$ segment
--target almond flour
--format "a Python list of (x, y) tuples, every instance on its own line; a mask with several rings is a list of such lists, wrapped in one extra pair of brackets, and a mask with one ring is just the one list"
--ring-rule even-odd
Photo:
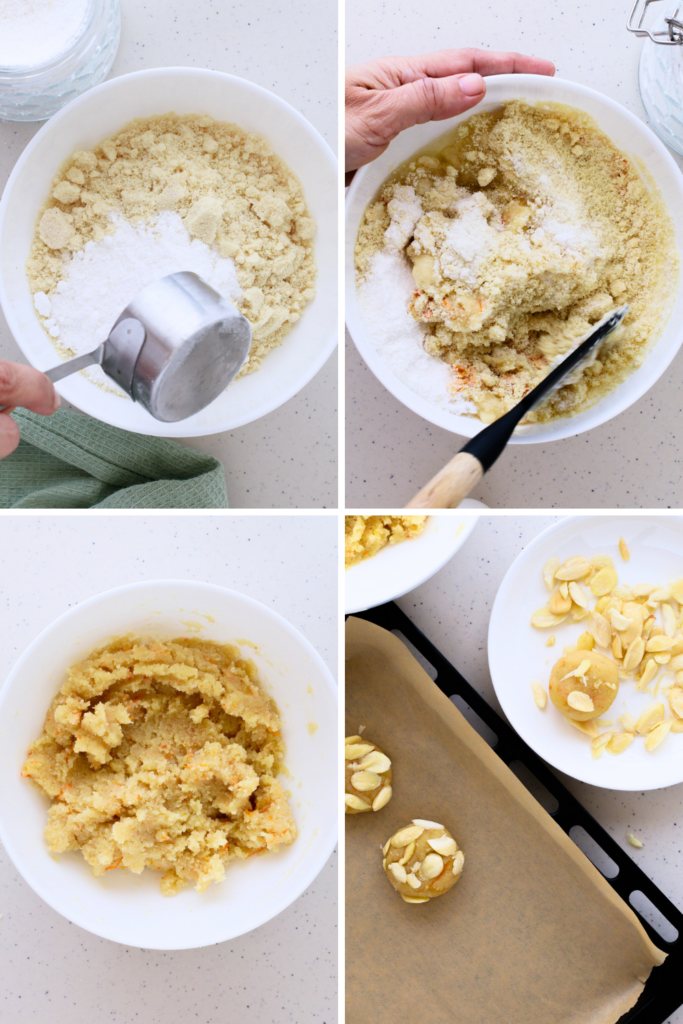
[[(475, 115), (395, 172), (366, 211), (357, 238), (356, 257), (362, 313), (367, 318), (368, 295), (378, 295), (372, 283), (387, 255), (400, 259), (413, 275), (411, 294), (403, 296), (404, 307), (421, 330), (423, 350), (450, 369), (449, 397), (475, 406), (480, 420), (490, 423), (511, 408), (609, 311), (627, 302), (631, 308), (622, 328), (602, 344), (594, 362), (530, 414), (528, 421), (546, 421), (573, 414), (597, 402), (639, 366), (668, 318), (680, 268), (671, 219), (654, 184), (616, 147), (591, 118), (580, 111), (555, 104), (533, 106), (517, 100), (492, 113)], [(384, 311), (380, 306), (368, 322), (368, 331)], [(433, 401), (443, 404), (435, 375)]]
[[(233, 262), (239, 289), (236, 304), (252, 325), (252, 348), (243, 373), (257, 370), (266, 354), (281, 344), (314, 295), (315, 276), (314, 245), (315, 223), (308, 213), (299, 180), (264, 139), (206, 115), (168, 115), (130, 121), (115, 138), (104, 140), (92, 150), (75, 152), (60, 168), (40, 216), (27, 263), (28, 282), (41, 320), (53, 342), (55, 325), (49, 316), (51, 301), (68, 277), (75, 254), (101, 246), (123, 220), (154, 230), (164, 243), (159, 219), (170, 212), (181, 218), (190, 243), (208, 248), (211, 259)], [(64, 354), (76, 354), (65, 336), (58, 343)], [(135, 295), (128, 295), (121, 308)]]

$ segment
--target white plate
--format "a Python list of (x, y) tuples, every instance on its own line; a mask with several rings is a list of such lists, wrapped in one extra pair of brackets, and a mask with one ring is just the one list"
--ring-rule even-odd
[(350, 614), (383, 604), (403, 595), (419, 586), (441, 569), (453, 556), (463, 544), (474, 528), (478, 519), (476, 514), (463, 515), (456, 512), (449, 514), (429, 516), (422, 533), (415, 537), (393, 545), (387, 545), (375, 556), (368, 558), (346, 570), (344, 574), (345, 592), (345, 613)]
[[(337, 693), (333, 678), (316, 652), (300, 633), (275, 612), (246, 596), (212, 585), (195, 582), (161, 581), (129, 585), (101, 594), (70, 609), (37, 637), (15, 665), (0, 693), (0, 841), (27, 883), (53, 908), (69, 920), (92, 933), (131, 946), (155, 949), (188, 949), (232, 939), (259, 926), (282, 911), (307, 888), (324, 865), (334, 847), (337, 827)], [(228, 866), (224, 881), (200, 894), (189, 886), (173, 897), (161, 896), (158, 873), (147, 869), (139, 876), (123, 869), (95, 878), (79, 851), (52, 857), (43, 838), (50, 801), (20, 773), (30, 743), (40, 735), (49, 703), (62, 685), (68, 667), (114, 636), (137, 630), (161, 638), (190, 633), (223, 642), (250, 640), (259, 650), (243, 645), (244, 653), (256, 661), (261, 679), (281, 710), (288, 774), (281, 779), (293, 795), (290, 801), (300, 834), (290, 847)]]
[(131, 119), (174, 111), (178, 114), (206, 113), (219, 120), (232, 122), (267, 139), (300, 179), (309, 210), (316, 221), (315, 258), (318, 270), (315, 296), (281, 346), (267, 356), (259, 370), (237, 381), (203, 411), (178, 423), (160, 423), (140, 405), (102, 389), (78, 373), (57, 384), (58, 392), (77, 408), (106, 423), (142, 434), (172, 437), (201, 436), (233, 429), (266, 415), (297, 393), (323, 366), (337, 343), (337, 162), (324, 140), (303, 116), (272, 93), (243, 79), (209, 70), (193, 68), (162, 68), (137, 72), (112, 79), (78, 97), (45, 123), (22, 153), (6, 185), (0, 204), (0, 303), (15, 340), (31, 364), (44, 371), (61, 361), (37, 318), (24, 269), (39, 212), (60, 164), (77, 149), (88, 149), (117, 132)]
[[(495, 691), (508, 720), (528, 745), (552, 766), (581, 781), (614, 790), (641, 791), (666, 787), (683, 781), (683, 734), (671, 734), (650, 754), (639, 736), (622, 755), (605, 754), (593, 761), (590, 740), (569, 724), (549, 700), (543, 712), (534, 703), (530, 683), (536, 679), (547, 689), (550, 671), (565, 644), (574, 644), (587, 623), (566, 621), (555, 628), (539, 630), (529, 624), (532, 613), (547, 603), (549, 593), (542, 579), (543, 564), (553, 554), (563, 561), (572, 556), (606, 554), (613, 558), (620, 584), (665, 583), (683, 577), (683, 517), (635, 517), (583, 516), (564, 519), (542, 532), (518, 555), (500, 586), (491, 613), (488, 642), (489, 666)], [(662, 700), (669, 714), (667, 699), (636, 691), (632, 682), (622, 681), (617, 699), (603, 718), (616, 721), (626, 710), (636, 717), (656, 699)], [(630, 550), (630, 562), (624, 563), (618, 551), (618, 541), (623, 536)], [(549, 649), (545, 642), (552, 633), (556, 636), (556, 645)]]
[[(419, 125), (402, 132), (379, 158), (357, 172), (347, 193), (345, 252), (347, 325), (361, 356), (378, 379), (398, 400), (427, 421), (463, 436), (472, 437), (482, 429), (480, 421), (470, 416), (457, 415), (420, 396), (398, 377), (377, 351), (363, 321), (357, 301), (354, 248), (359, 226), (365, 210), (390, 172), (400, 163), (474, 113), (494, 108), (504, 101), (525, 98), (530, 102), (559, 102), (581, 109), (591, 115), (616, 145), (645, 165), (659, 187), (674, 222), (679, 252), (683, 252), (683, 179), (676, 163), (662, 142), (645, 123), (610, 98), (577, 83), (544, 76), (524, 75), (501, 75), (487, 79), (487, 95), (484, 103), (456, 118)], [(683, 342), (683, 293), (679, 283), (675, 306), (664, 330), (641, 367), (595, 406), (572, 417), (547, 423), (527, 425), (516, 430), (509, 443), (525, 444), (571, 437), (604, 423), (630, 406), (652, 387), (670, 364)]]

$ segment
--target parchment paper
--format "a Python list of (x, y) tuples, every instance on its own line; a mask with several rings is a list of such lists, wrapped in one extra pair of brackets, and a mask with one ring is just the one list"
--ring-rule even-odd
[[(346, 815), (346, 1024), (614, 1024), (636, 1001), (652, 968), (666, 958), (652, 943), (632, 911), (425, 673), (402, 643), (390, 633), (364, 620), (349, 618), (346, 635), (346, 736), (365, 726), (367, 736), (393, 759), (394, 797), (384, 810), (373, 814)], [(466, 856), (463, 876), (450, 892), (423, 905), (407, 905), (391, 887), (382, 870), (381, 847), (395, 831), (416, 816), (441, 822), (452, 832)]]

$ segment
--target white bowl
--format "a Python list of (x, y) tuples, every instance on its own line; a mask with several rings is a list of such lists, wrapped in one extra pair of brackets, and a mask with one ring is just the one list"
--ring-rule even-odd
[(139, 404), (103, 390), (80, 373), (67, 378), (56, 386), (61, 395), (79, 409), (104, 422), (143, 434), (173, 437), (200, 436), (233, 429), (264, 416), (292, 397), (321, 369), (336, 345), (337, 259), (337, 165), (331, 150), (310, 123), (283, 100), (249, 81), (214, 71), (191, 68), (163, 68), (137, 72), (109, 80), (72, 101), (42, 127), (18, 159), (0, 201), (0, 304), (16, 341), (30, 363), (43, 371), (59, 363), (59, 357), (37, 318), (24, 269), (38, 216), (60, 164), (76, 150), (90, 148), (120, 130), (131, 119), (174, 111), (178, 114), (206, 113), (264, 137), (300, 178), (308, 207), (317, 224), (315, 258), (318, 270), (316, 296), (280, 347), (269, 354), (258, 371), (237, 381), (205, 410), (179, 423), (159, 423)]
[[(357, 172), (347, 194), (346, 207), (346, 317), (348, 328), (361, 355), (374, 374), (393, 395), (414, 412), (435, 425), (471, 438), (484, 427), (477, 418), (453, 413), (421, 397), (400, 380), (376, 350), (365, 326), (358, 305), (353, 251), (363, 213), (392, 169), (430, 142), (475, 113), (492, 109), (505, 101), (523, 98), (531, 102), (560, 102), (588, 112), (618, 147), (644, 164), (659, 187), (674, 222), (678, 249), (683, 253), (683, 178), (673, 158), (653, 131), (637, 117), (609, 98), (587, 87), (569, 81), (534, 75), (504, 75), (487, 78), (487, 93), (485, 102), (456, 118), (416, 126), (401, 133), (382, 156)], [(571, 437), (604, 423), (629, 407), (652, 387), (670, 364), (683, 342), (683, 292), (679, 286), (674, 309), (664, 329), (642, 365), (613, 391), (594, 406), (574, 416), (548, 423), (527, 425), (516, 430), (511, 439), (511, 444), (527, 444)]]
[(393, 545), (387, 545), (375, 555), (345, 570), (344, 576), (345, 594), (345, 614), (351, 614), (386, 603), (413, 590), (435, 574), (448, 562), (464, 543), (474, 528), (478, 519), (476, 514), (463, 515), (456, 512), (442, 515), (429, 515), (423, 531), (417, 536)]
[[(561, 655), (564, 644), (574, 644), (587, 625), (569, 620), (554, 628), (538, 630), (529, 624), (532, 613), (547, 603), (549, 593), (540, 575), (545, 561), (554, 554), (562, 561), (577, 554), (612, 556), (621, 584), (665, 583), (683, 577), (683, 521), (681, 517), (580, 516), (562, 519), (538, 535), (517, 557), (500, 585), (491, 614), (488, 639), (489, 666), (495, 691), (508, 720), (527, 744), (556, 769), (584, 782), (613, 790), (638, 791), (661, 788), (683, 782), (683, 735), (671, 734), (650, 754), (639, 736), (621, 755), (605, 754), (593, 761), (590, 740), (569, 724), (549, 700), (543, 712), (538, 709), (532, 697), (531, 680), (539, 681), (547, 689), (551, 667)], [(621, 681), (618, 697), (603, 718), (615, 721), (626, 709), (637, 718), (654, 699), (662, 700), (669, 715), (667, 699), (636, 691), (632, 681)], [(625, 564), (618, 551), (619, 538), (625, 538), (631, 557)], [(550, 634), (556, 635), (556, 644), (549, 649), (545, 644)]]
[[(173, 580), (132, 584), (100, 594), (70, 609), (37, 637), (15, 665), (0, 694), (0, 840), (23, 878), (51, 907), (77, 925), (97, 935), (132, 946), (159, 949), (186, 949), (224, 941), (252, 930), (281, 912), (307, 888), (323, 867), (334, 847), (337, 824), (337, 700), (335, 683), (318, 654), (304, 638), (278, 614), (246, 596), (209, 584)], [(261, 679), (281, 711), (288, 775), (280, 778), (293, 795), (290, 803), (300, 832), (292, 846), (229, 866), (224, 881), (200, 895), (191, 887), (170, 898), (161, 896), (158, 873), (146, 869), (139, 877), (128, 871), (113, 871), (96, 880), (79, 851), (52, 857), (42, 837), (50, 801), (20, 773), (29, 743), (41, 734), (48, 705), (64, 681), (67, 668), (113, 637), (134, 630), (160, 638), (191, 634), (222, 642), (238, 642), (258, 666)]]

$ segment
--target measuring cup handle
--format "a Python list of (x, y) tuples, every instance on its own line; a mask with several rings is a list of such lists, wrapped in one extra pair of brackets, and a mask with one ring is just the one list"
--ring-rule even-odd
[(104, 350), (104, 343), (90, 353), (66, 361), (51, 369), (44, 371), (46, 376), (54, 383), (90, 365), (97, 364), (101, 364)]

